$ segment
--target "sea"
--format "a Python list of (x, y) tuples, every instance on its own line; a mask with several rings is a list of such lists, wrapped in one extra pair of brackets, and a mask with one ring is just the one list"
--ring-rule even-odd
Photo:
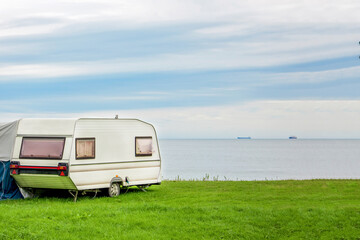
[(251, 140), (242, 139), (226, 140), (164, 140), (159, 140), (160, 149), (162, 160), (162, 173), (163, 179), (173, 180), (177, 179), (190, 180), (272, 180), (299, 179), (360, 179), (360, 140), (301, 139), (293, 140), (288, 139), (274, 140), (251, 139)]

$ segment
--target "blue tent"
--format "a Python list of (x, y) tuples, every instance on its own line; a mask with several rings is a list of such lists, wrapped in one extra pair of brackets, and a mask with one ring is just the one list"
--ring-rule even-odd
[(0, 123), (0, 200), (9, 199), (16, 199), (23, 198), (19, 189), (14, 180), (10, 175), (10, 161), (12, 153), (15, 140), (18, 123), (18, 121), (13, 122), (4, 124)]

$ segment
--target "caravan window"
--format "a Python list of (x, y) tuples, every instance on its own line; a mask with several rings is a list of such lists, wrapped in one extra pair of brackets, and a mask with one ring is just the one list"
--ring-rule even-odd
[(38, 138), (24, 137), (23, 136), (21, 149), (19, 158), (43, 159), (62, 159), (63, 151), (65, 142), (65, 138)]
[(152, 156), (152, 137), (135, 137), (135, 146), (136, 156)]
[(91, 159), (95, 158), (95, 138), (77, 138), (76, 141), (76, 159)]

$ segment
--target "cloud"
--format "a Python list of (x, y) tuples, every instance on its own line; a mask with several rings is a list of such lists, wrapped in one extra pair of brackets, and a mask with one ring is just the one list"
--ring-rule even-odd
[(262, 81), (253, 84), (256, 86), (277, 85), (280, 84), (297, 84), (295, 83), (307, 84), (320, 83), (338, 81), (343, 81), (351, 79), (353, 80), (357, 78), (360, 74), (360, 66), (358, 67), (352, 67), (330, 70), (319, 71), (303, 72), (297, 72), (277, 73), (267, 74), (262, 76)]
[(144, 105), (144, 104), (149, 105), (152, 107), (160, 102), (167, 104), (172, 100), (178, 104), (185, 99), (198, 99), (217, 96), (221, 96), (227, 92), (238, 90), (234, 88), (207, 88), (195, 90), (179, 90), (175, 89), (166, 91), (130, 91), (125, 94), (117, 91), (111, 92), (107, 90), (107, 94), (96, 92), (98, 93), (80, 93), (76, 87), (75, 91), (64, 95), (56, 95), (54, 92), (46, 96), (44, 94), (40, 97), (33, 93), (30, 97), (19, 94), (17, 97), (10, 99), (2, 98), (5, 100), (0, 100), (0, 112), (3, 111), (11, 112), (20, 111), (27, 113), (35, 111), (44, 111), (44, 109), (58, 109), (60, 112), (70, 106), (73, 108), (80, 108), (90, 110), (100, 109), (105, 106), (126, 106), (134, 108), (139, 108), (139, 104)]
[[(315, 1), (307, 0), (299, 2), (292, 2), (280, 0), (273, 0), (270, 5), (266, 0), (243, 1), (229, 0), (224, 1), (218, 0), (214, 0), (210, 1), (206, 0), (195, 1), (187, 0), (149, 0), (131, 1), (121, 0), (117, 1), (101, 0), (97, 1), (91, 0), (79, 0), (75, 1), (63, 0), (52, 1), (51, 3), (43, 0), (33, 0), (31, 4), (24, 0), (14, 0), (0, 2), (0, 21), (7, 21), (19, 18), (18, 16), (27, 17), (61, 16), (61, 17), (75, 21), (107, 21), (143, 24), (147, 25), (152, 24), (165, 24), (183, 22), (220, 22), (267, 23), (315, 23), (319, 22), (326, 23), (337, 23), (341, 22), (352, 23), (360, 21), (358, 13), (360, 8), (359, 3), (355, 0), (350, 0), (339, 2), (320, 0)], [(26, 8), (20, 8), (18, 7), (26, 4)]]
[[(296, 84), (308, 85), (311, 84), (323, 84), (336, 82), (343, 85), (347, 81), (355, 81), (360, 74), (360, 67), (349, 67), (339, 69), (307, 72), (303, 71), (276, 73), (247, 72), (234, 74), (225, 74), (218, 76), (202, 76), (204, 77), (211, 78), (213, 83), (218, 83), (216, 89), (208, 89), (201, 87), (202, 81), (195, 85), (193, 90), (176, 92), (170, 89), (164, 93), (175, 96), (180, 94), (183, 97), (191, 95), (213, 95), (226, 94), (225, 91), (245, 91), (259, 87), (279, 85), (287, 84), (287, 90), (292, 92), (291, 85)], [(30, 81), (49, 81), (48, 77), (83, 75), (88, 75), (106, 73), (112, 73), (131, 72), (134, 74), (139, 74), (139, 72), (152, 72), (156, 70), (150, 68), (151, 64), (150, 62), (146, 69), (146, 64), (142, 65), (138, 62), (133, 65), (126, 63), (123, 65), (119, 63), (119, 68), (114, 63), (104, 64), (99, 64), (81, 65), (70, 64), (62, 67), (56, 66), (29, 66), (18, 68), (0, 68), (0, 81), (5, 83), (12, 80), (23, 81), (27, 78), (37, 78)], [(68, 81), (66, 79), (55, 79), (52, 81)], [(157, 92), (156, 88), (149, 88), (148, 90)], [(192, 66), (187, 66), (186, 70), (192, 70)], [(172, 71), (180, 71), (174, 67)], [(154, 68), (160, 71), (154, 64)], [(217, 69), (214, 65), (212, 70)], [(198, 81), (196, 77), (193, 81)], [(168, 66), (171, 63), (167, 62)], [(171, 74), (176, 76), (176, 73)], [(320, 93), (319, 97), (323, 96)], [(345, 96), (343, 91), (342, 95)]]
[[(266, 0), (246, 1), (181, 1), (177, 0), (109, 1), (85, 0), (77, 1), (59, 0), (51, 3), (41, 0), (34, 0), (31, 4), (19, 0), (10, 2), (6, 1), (0, 2), (0, 41), (0, 52), (4, 56), (0, 68), (0, 81), (8, 81), (32, 79), (132, 72), (199, 71), (209, 70), (240, 69), (279, 66), (340, 58), (356, 54), (360, 28), (359, 3), (355, 1), (330, 2), (326, 0), (293, 2), (278, 0), (272, 1), (270, 6)], [(146, 45), (146, 39), (131, 39), (132, 45), (121, 45), (121, 36), (126, 37), (127, 32), (121, 32), (130, 29), (140, 36), (144, 30), (153, 31), (154, 40), (150, 46)], [(178, 43), (165, 48), (154, 43), (163, 41), (163, 35), (156, 37), (164, 26), (176, 32), (174, 37)], [(116, 32), (120, 33), (116, 39), (104, 39), (103, 42), (90, 41), (85, 38), (80, 40), (81, 46), (73, 44), (79, 36), (88, 34), (109, 35), (113, 36)], [(126, 57), (123, 49), (137, 49), (129, 52)], [(56, 44), (57, 37), (63, 42), (68, 44)], [(93, 59), (88, 59), (88, 52), (93, 52)], [(22, 59), (34, 59), (31, 63), (27, 63)], [(146, 55), (150, 47), (155, 48), (151, 53)], [(113, 50), (117, 48), (117, 56), (114, 58)], [(184, 30), (180, 26), (193, 26)], [(17, 8), (25, 3), (27, 8)], [(99, 44), (109, 48), (99, 48)], [(59, 47), (56, 51), (46, 51)], [(16, 59), (15, 64), (8, 59)], [(77, 62), (72, 59), (84, 59)], [(176, 41), (170, 38), (167, 42)], [(34, 35), (38, 38), (30, 40)], [(40, 54), (42, 59), (36, 60)], [(193, 47), (181, 47), (185, 45)]]
[[(14, 27), (7, 27), (9, 28), (2, 27), (1, 30), (0, 35), (0, 39), (6, 37), (13, 37), (17, 36), (19, 37), (29, 35), (37, 35), (53, 33), (57, 30), (67, 25), (61, 23), (53, 24), (55, 23), (44, 24), (42, 23), (38, 25), (31, 25), (27, 26), (21, 25)], [(46, 19), (43, 20), (46, 21)]]
[[(278, 57), (274, 54), (272, 61), (270, 55), (268, 57), (260, 58), (255, 54), (244, 55), (235, 49), (231, 50), (229, 49), (217, 51), (214, 50), (194, 52), (190, 54), (163, 54), (158, 56), (146, 57), (117, 59), (94, 61), (86, 61), (39, 64), (16, 64), (0, 66), (0, 81), (8, 81), (21, 80), (35, 78), (41, 80), (41, 78), (58, 77), (77, 76), (118, 73), (138, 73), (155, 72), (178, 71), (202, 71), (206, 70), (245, 69), (257, 67), (267, 67), (290, 63), (294, 64), (305, 61), (302, 56), (290, 56)], [(308, 73), (304, 72), (289, 74), (279, 74), (275, 75), (275, 81), (288, 77), (305, 80), (312, 76), (315, 77), (330, 75), (330, 79), (332, 79), (340, 74), (345, 74), (345, 76), (353, 76), (359, 73), (359, 67), (352, 67), (330, 71), (320, 71), (317, 73)], [(317, 57), (308, 56), (305, 60), (317, 60)], [(322, 77), (316, 81), (324, 81), (326, 80)]]
[(64, 96), (54, 95), (39, 97), (24, 98), (23, 96), (19, 96), (14, 100), (0, 100), (0, 111), (8, 111), (13, 112), (14, 110), (28, 112), (27, 110), (34, 111), (38, 107), (46, 107), (62, 105), (71, 103), (73, 105), (86, 103), (87, 104), (101, 103), (126, 102), (136, 102), (143, 101), (166, 100), (165, 94), (157, 93), (148, 94), (144, 93), (134, 93), (131, 95), (104, 95), (82, 95), (78, 94), (74, 95), (68, 95)]
[(1, 122), (13, 120), (20, 118), (33, 117), (109, 117), (111, 118), (118, 114), (120, 118), (139, 118), (153, 123), (157, 129), (161, 138), (234, 138), (238, 136), (250, 136), (254, 138), (286, 138), (291, 135), (295, 135), (301, 138), (360, 138), (360, 125), (357, 123), (360, 118), (360, 100), (306, 100), (302, 101), (298, 100), (275, 100), (273, 101), (253, 101), (228, 105), (201, 107), (161, 108), (130, 110), (117, 110), (70, 113), (42, 112), (43, 113), (1, 113), (2, 118)]

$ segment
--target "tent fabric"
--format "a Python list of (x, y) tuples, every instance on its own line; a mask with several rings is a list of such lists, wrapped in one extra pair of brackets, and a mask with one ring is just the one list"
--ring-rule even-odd
[(11, 158), (12, 152), (17, 130), (18, 122), (19, 121), (13, 121), (15, 122), (5, 123), (0, 123), (0, 161), (9, 161)]
[(18, 121), (8, 123), (0, 123), (0, 200), (9, 199), (16, 199), (23, 198), (20, 191), (14, 180), (10, 175), (10, 161), (12, 153), (15, 140), (18, 123)]
[(9, 165), (10, 167), (10, 161), (0, 161), (0, 200), (11, 199), (18, 199), (23, 198), (23, 197), (19, 189), (14, 180), (10, 175), (10, 170)]

